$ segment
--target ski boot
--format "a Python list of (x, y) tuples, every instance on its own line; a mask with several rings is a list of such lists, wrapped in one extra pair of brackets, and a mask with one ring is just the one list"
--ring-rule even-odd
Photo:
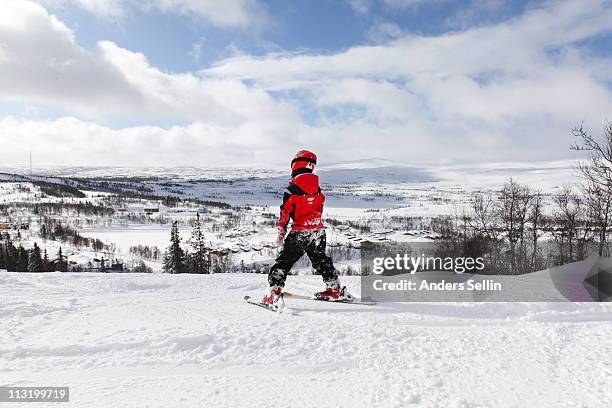
[(279, 286), (271, 286), (268, 291), (264, 296), (261, 303), (270, 309), (274, 310), (278, 310), (284, 307), (284, 298), (282, 292), (283, 287)]
[(341, 286), (339, 280), (331, 283), (327, 283), (327, 287), (324, 291), (315, 293), (314, 296), (316, 300), (329, 301), (337, 302), (350, 303), (354, 301), (354, 297), (349, 293), (345, 286)]

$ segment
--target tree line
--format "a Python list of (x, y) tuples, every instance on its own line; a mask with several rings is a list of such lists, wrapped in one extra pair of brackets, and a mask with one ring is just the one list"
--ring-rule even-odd
[(187, 251), (183, 249), (178, 228), (178, 222), (174, 220), (170, 234), (170, 243), (163, 256), (163, 271), (166, 273), (196, 273), (200, 274), (221, 273), (231, 272), (234, 266), (230, 254), (213, 250), (206, 241), (202, 228), (199, 213), (197, 213)]
[(61, 215), (67, 213), (76, 213), (78, 217), (82, 215), (89, 216), (111, 216), (116, 211), (112, 208), (93, 204), (88, 201), (87, 202), (75, 203), (58, 202), (54, 203), (50, 202), (44, 203), (16, 202), (5, 204), (0, 204), (0, 213), (10, 218), (10, 210), (13, 208), (25, 208), (30, 209), (33, 214), (43, 216), (53, 214), (57, 214)]
[(0, 242), (0, 268), (12, 272), (41, 272), (56, 271), (65, 272), (68, 268), (66, 258), (62, 253), (62, 248), (60, 247), (55, 259), (49, 259), (46, 248), (41, 253), (41, 249), (35, 242), (32, 249), (25, 249), (21, 244), (16, 247), (7, 233)]
[(133, 255), (139, 256), (139, 257), (157, 261), (161, 258), (161, 253), (160, 249), (156, 246), (150, 246), (140, 244), (136, 246), (130, 246), (128, 252)]
[(91, 247), (95, 252), (110, 251), (113, 249), (98, 238), (91, 238), (82, 236), (77, 230), (67, 225), (49, 219), (45, 219), (41, 224), (39, 232), (40, 237), (44, 239), (57, 240), (65, 242), (69, 242), (77, 248), (86, 247)]
[[(438, 244), (438, 254), (477, 257), (484, 257), (490, 270), (502, 274), (521, 274), (581, 260), (593, 253), (603, 256), (609, 256), (609, 236), (612, 229), (612, 121), (605, 125), (602, 137), (593, 137), (582, 125), (573, 129), (572, 133), (577, 139), (574, 150), (588, 152), (588, 158), (577, 163), (575, 170), (580, 179), (579, 183), (563, 185), (551, 198), (552, 212), (546, 216), (544, 209), (545, 202), (543, 193), (510, 179), (497, 194), (478, 193), (473, 197), (469, 213), (458, 215), (445, 223), (438, 220), (438, 228), (442, 235), (454, 238)], [(541, 240), (546, 232), (553, 239)]]

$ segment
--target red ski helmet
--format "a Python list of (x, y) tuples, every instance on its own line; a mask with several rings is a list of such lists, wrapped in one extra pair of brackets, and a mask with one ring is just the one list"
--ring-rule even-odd
[(294, 157), (291, 163), (291, 168), (293, 172), (300, 169), (309, 169), (310, 171), (314, 171), (317, 162), (317, 158), (316, 154), (306, 150), (299, 150)]

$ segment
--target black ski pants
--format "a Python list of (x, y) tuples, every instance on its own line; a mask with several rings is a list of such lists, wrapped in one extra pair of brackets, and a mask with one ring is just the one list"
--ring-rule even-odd
[(330, 257), (326, 255), (326, 235), (325, 230), (317, 230), (315, 231), (291, 231), (285, 239), (281, 252), (269, 272), (268, 279), (270, 286), (284, 286), (287, 274), (298, 260), (306, 253), (310, 260), (315, 271), (323, 277), (323, 281), (327, 284), (333, 284), (338, 278), (337, 272)]

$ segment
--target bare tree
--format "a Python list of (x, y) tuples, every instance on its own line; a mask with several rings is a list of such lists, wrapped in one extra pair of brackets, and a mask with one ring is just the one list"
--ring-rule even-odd
[(588, 156), (586, 160), (576, 162), (575, 169), (579, 176), (585, 180), (586, 184), (583, 188), (587, 196), (590, 217), (596, 221), (595, 227), (598, 232), (598, 256), (604, 255), (604, 251), (607, 247), (608, 233), (611, 224), (612, 212), (611, 198), (612, 194), (612, 120), (604, 124), (602, 136), (596, 137), (586, 130), (582, 124), (571, 130), (577, 141), (570, 148), (574, 150), (588, 152)]
[(525, 237), (527, 218), (532, 198), (528, 186), (519, 184), (511, 178), (503, 187), (500, 192), (499, 201), (499, 217), (501, 222), (502, 228), (506, 235), (510, 244), (510, 248), (509, 252), (511, 273), (517, 274), (526, 271), (527, 257), (526, 242)]
[(543, 194), (538, 190), (532, 194), (531, 205), (528, 219), (531, 224), (531, 233), (532, 249), (530, 267), (531, 271), (535, 271), (539, 269), (538, 258), (538, 240), (540, 236), (538, 232), (543, 223)]
[(487, 263), (492, 268), (491, 272), (495, 271), (498, 272), (503, 271), (508, 268), (503, 259), (502, 254), (504, 243), (500, 231), (500, 225), (498, 209), (498, 203), (495, 196), (491, 194), (476, 193), (472, 201), (472, 212), (473, 216), (469, 218), (468, 228), (471, 238), (465, 242), (470, 246), (478, 249), (474, 255), (487, 254)]
[(594, 183), (590, 183), (583, 187), (586, 197), (588, 212), (588, 217), (593, 229), (596, 234), (598, 245), (598, 256), (608, 256), (607, 246), (608, 238), (607, 240), (608, 230), (610, 229), (612, 213), (612, 195), (609, 190), (602, 187)]
[[(574, 192), (574, 188), (570, 185), (565, 185), (558, 194), (554, 196), (553, 201), (557, 208), (554, 218), (560, 229), (555, 236), (559, 243), (560, 264), (576, 260), (575, 253), (575, 242), (578, 235), (578, 230), (580, 223), (580, 219), (583, 213), (584, 207), (582, 198)], [(567, 257), (564, 250), (567, 242)]]
[(480, 193), (475, 195), (472, 204), (472, 208), (474, 217), (470, 225), (472, 229), (489, 239), (497, 239), (497, 222), (496, 203), (494, 198), (490, 195), (484, 196), (486, 195)]

